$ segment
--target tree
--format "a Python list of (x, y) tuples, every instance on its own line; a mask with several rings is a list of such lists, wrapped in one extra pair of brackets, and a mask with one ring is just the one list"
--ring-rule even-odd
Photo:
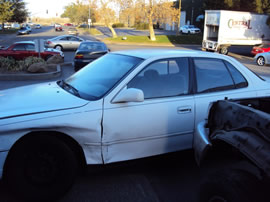
[(9, 0), (13, 5), (12, 4), (12, 9), (14, 9), (13, 11), (13, 15), (9, 21), (11, 22), (15, 22), (22, 23), (26, 21), (29, 14), (25, 6), (26, 6), (25, 2), (22, 0)]
[(72, 3), (66, 6), (65, 5), (64, 12), (61, 16), (61, 17), (65, 17), (69, 18), (71, 22), (78, 24), (85, 22), (87, 22), (89, 17), (89, 7), (90, 5), (90, 10), (91, 18), (92, 22), (95, 22), (96, 16), (95, 14), (96, 10), (96, 6), (94, 2), (89, 5), (90, 4), (85, 4), (78, 0), (75, 2), (77, 3)]
[(2, 27), (4, 30), (4, 23), (10, 20), (13, 15), (14, 8), (13, 10), (12, 6), (13, 4), (11, 2), (3, 0), (0, 0), (0, 22), (2, 23)]
[(112, 34), (112, 37), (115, 38), (117, 37), (117, 34), (112, 26), (113, 22), (115, 22), (116, 18), (115, 11), (110, 8), (115, 6), (114, 2), (107, 0), (109, 1), (104, 0), (100, 0), (100, 2), (101, 6), (99, 10), (98, 9), (99, 16), (101, 20), (105, 25), (105, 26), (109, 28)]

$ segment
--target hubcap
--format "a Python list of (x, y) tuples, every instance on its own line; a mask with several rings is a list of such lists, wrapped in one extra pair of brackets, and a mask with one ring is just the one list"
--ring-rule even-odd
[(260, 57), (260, 59), (259, 57), (257, 61), (258, 65), (263, 66), (265, 62), (263, 57)]
[(61, 51), (61, 47), (60, 46), (56, 46), (56, 49)]

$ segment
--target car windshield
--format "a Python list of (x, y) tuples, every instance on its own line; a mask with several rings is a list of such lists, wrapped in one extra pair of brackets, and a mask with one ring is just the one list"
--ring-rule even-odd
[[(141, 63), (143, 59), (135, 57), (123, 55), (115, 54), (110, 53), (92, 62), (79, 71), (68, 78), (64, 81), (67, 85), (71, 86), (73, 90), (69, 92), (75, 95), (84, 99), (92, 101), (93, 100), (97, 100), (103, 97), (107, 93), (122, 79), (136, 66)], [(61, 84), (64, 82), (57, 82), (61, 87), (65, 89)], [(76, 94), (74, 93), (74, 89), (76, 89)]]

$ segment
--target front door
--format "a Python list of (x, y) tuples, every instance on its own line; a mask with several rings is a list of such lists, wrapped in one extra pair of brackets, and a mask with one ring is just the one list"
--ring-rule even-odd
[(189, 67), (188, 58), (169, 59), (156, 61), (150, 64), (132, 79), (126, 86), (126, 88), (134, 88), (141, 89), (144, 93), (145, 101), (138, 103), (133, 102), (125, 103), (119, 103), (115, 104), (105, 98), (104, 104), (103, 127), (102, 147), (104, 162), (107, 163), (133, 159), (160, 154), (185, 149), (192, 147), (192, 136), (194, 129), (194, 97), (190, 94), (189, 77)]

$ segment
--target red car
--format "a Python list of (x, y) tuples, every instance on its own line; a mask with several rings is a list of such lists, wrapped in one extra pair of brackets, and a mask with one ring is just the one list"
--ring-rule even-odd
[(73, 26), (73, 24), (69, 23), (65, 23), (64, 26)]
[(259, 53), (268, 52), (270, 51), (270, 44), (262, 44), (258, 46), (254, 46), (251, 52), (252, 55), (255, 55)]
[[(6, 48), (0, 50), (0, 57), (6, 57), (13, 58), (16, 60), (22, 60), (30, 56), (38, 57), (39, 56), (38, 52), (35, 52), (35, 45), (33, 41), (23, 41), (21, 42), (16, 42), (10, 46)], [(52, 56), (58, 54), (64, 57), (64, 56), (63, 52), (55, 49), (50, 49), (45, 49), (45, 51), (41, 53), (40, 52), (41, 59), (42, 57), (45, 61), (46, 60)]]
[(61, 25), (59, 24), (55, 24), (55, 31), (62, 31), (63, 29)]

